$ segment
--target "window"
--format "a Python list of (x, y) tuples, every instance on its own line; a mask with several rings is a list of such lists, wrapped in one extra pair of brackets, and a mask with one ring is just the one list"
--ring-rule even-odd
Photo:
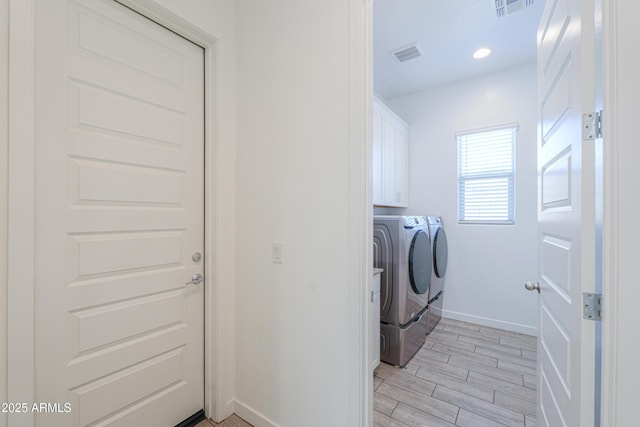
[(514, 224), (515, 174), (515, 138), (519, 127), (515, 124), (500, 127), (457, 134), (458, 152), (458, 223), (495, 224)]

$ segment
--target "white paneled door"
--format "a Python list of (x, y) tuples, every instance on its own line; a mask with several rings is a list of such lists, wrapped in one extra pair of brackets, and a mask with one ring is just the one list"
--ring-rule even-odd
[(35, 401), (58, 404), (57, 410), (45, 410), (36, 414), (36, 426), (173, 426), (203, 408), (204, 282), (192, 283), (193, 276), (204, 275), (202, 255), (204, 248), (204, 51), (194, 44), (112, 0), (36, 0), (36, 190)]
[(547, 0), (538, 32), (538, 85), (541, 116), (538, 153), (539, 175), (540, 297), (538, 361), (538, 423), (543, 426), (558, 427), (594, 426), (595, 325), (593, 321), (583, 319), (582, 292), (593, 292), (595, 280), (595, 207), (594, 142), (582, 139), (582, 114), (594, 110), (594, 13), (592, 0)]

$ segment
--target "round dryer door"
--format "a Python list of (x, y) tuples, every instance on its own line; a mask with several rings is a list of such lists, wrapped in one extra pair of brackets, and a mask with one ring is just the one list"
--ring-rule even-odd
[(412, 240), (409, 253), (409, 273), (411, 285), (415, 293), (420, 294), (426, 294), (430, 285), (432, 273), (432, 258), (431, 243), (428, 234), (421, 230), (416, 233)]
[(436, 230), (434, 241), (434, 267), (435, 273), (438, 278), (444, 277), (447, 268), (448, 258), (448, 247), (446, 234), (443, 228), (441, 227)]

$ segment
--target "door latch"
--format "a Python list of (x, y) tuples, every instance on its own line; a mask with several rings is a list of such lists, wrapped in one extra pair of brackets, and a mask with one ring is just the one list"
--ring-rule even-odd
[(196, 285), (202, 282), (203, 281), (203, 277), (202, 274), (198, 273), (197, 273), (193, 275), (190, 281), (185, 283), (187, 285), (192, 284)]

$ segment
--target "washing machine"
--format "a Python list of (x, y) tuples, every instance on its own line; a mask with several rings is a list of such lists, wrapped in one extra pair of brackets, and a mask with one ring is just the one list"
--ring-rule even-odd
[(443, 223), (442, 218), (438, 216), (429, 216), (427, 219), (432, 245), (432, 253), (433, 263), (431, 283), (429, 291), (429, 309), (427, 315), (427, 333), (431, 332), (439, 322), (442, 316), (442, 312), (444, 293), (444, 279), (447, 268), (448, 260), (448, 245), (447, 238)]
[(381, 342), (380, 357), (382, 361), (403, 367), (422, 346), (426, 334), (429, 291), (432, 278), (432, 245), (426, 216), (386, 216), (374, 216), (374, 241), (373, 245), (374, 267), (382, 268), (380, 299)]

